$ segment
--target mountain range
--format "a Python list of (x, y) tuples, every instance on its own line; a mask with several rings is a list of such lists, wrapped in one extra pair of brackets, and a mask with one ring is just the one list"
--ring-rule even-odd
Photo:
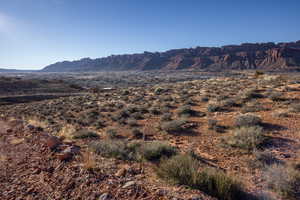
[(93, 59), (89, 58), (84, 58), (79, 60), (58, 62), (47, 66), (40, 71), (45, 72), (71, 72), (94, 71), (106, 71), (149, 70), (197, 70), (212, 71), (233, 70), (258, 69), (276, 71), (286, 71), (295, 70), (300, 71), (300, 40), (295, 42), (281, 43), (275, 43), (271, 42), (265, 43), (245, 43), (238, 45), (230, 45), (219, 47), (203, 47), (176, 49), (170, 50), (163, 52), (147, 52), (134, 54), (114, 55), (106, 57)]

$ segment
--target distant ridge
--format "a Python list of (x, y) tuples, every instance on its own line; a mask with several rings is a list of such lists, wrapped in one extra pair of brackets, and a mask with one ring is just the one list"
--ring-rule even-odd
[(48, 72), (67, 72), (90, 71), (112, 71), (135, 70), (209, 70), (229, 70), (233, 69), (237, 70), (252, 69), (277, 70), (300, 70), (300, 40), (296, 42), (282, 43), (275, 43), (271, 42), (265, 43), (244, 43), (240, 45), (230, 45), (219, 47), (203, 47), (176, 49), (163, 52), (154, 52), (156, 53), (147, 52), (136, 54), (114, 55), (95, 59), (85, 58), (75, 61), (67, 61), (59, 62), (47, 66), (41, 71)]
[(8, 73), (17, 72), (15, 73), (24, 72), (33, 72), (37, 70), (25, 70), (11, 69), (6, 69), (0, 68), (0, 73)]

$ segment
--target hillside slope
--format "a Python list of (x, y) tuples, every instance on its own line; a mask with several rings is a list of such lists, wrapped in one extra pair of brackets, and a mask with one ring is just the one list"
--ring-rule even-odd
[(184, 69), (189, 70), (193, 69), (210, 70), (244, 69), (286, 70), (300, 70), (300, 41), (296, 42), (284, 43), (246, 43), (239, 45), (231, 45), (219, 47), (200, 47), (185, 49), (176, 49), (163, 52), (146, 52), (138, 54), (114, 55), (102, 58), (93, 59), (85, 58), (75, 61), (65, 61), (56, 63), (45, 67), (42, 71), (51, 72), (86, 71), (112, 71), (135, 70), (175, 70)]

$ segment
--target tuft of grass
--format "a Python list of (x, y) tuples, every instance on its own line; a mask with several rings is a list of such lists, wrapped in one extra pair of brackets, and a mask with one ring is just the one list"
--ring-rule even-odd
[(265, 138), (263, 134), (263, 130), (261, 127), (257, 126), (251, 126), (249, 127), (241, 127), (234, 130), (233, 135), (229, 136), (225, 139), (225, 142), (229, 145), (233, 147), (237, 147), (242, 149), (251, 150), (258, 148), (264, 141)]
[(264, 173), (268, 186), (268, 187), (272, 189), (284, 197), (284, 198), (295, 199), (295, 200), (299, 198), (300, 190), (300, 175), (299, 171), (291, 167), (282, 165), (270, 165)]
[(161, 129), (167, 132), (168, 133), (173, 133), (177, 132), (182, 131), (184, 130), (183, 125), (184, 125), (188, 122), (184, 119), (177, 119), (175, 120), (164, 122), (161, 124)]
[(133, 149), (129, 148), (129, 147), (125, 142), (117, 140), (101, 140), (103, 141), (94, 142), (89, 145), (89, 147), (91, 151), (104, 157), (120, 159), (121, 160), (134, 160), (134, 158), (135, 158)]
[(113, 139), (116, 138), (118, 133), (116, 129), (112, 128), (108, 128), (110, 129), (107, 129), (105, 133), (106, 135), (109, 139)]
[(290, 109), (292, 112), (299, 113), (300, 111), (300, 103), (296, 103), (298, 104), (292, 104), (290, 108)]
[(151, 142), (145, 143), (141, 146), (140, 152), (143, 158), (149, 161), (155, 161), (160, 159), (163, 157), (170, 157), (177, 154), (177, 149), (165, 143), (156, 141)]
[(256, 115), (250, 114), (241, 114), (243, 115), (238, 115), (235, 120), (235, 126), (239, 127), (248, 126), (256, 126), (260, 125), (262, 121), (260, 117)]
[(92, 170), (96, 169), (97, 165), (96, 159), (94, 154), (90, 152), (84, 152), (82, 155), (82, 167), (87, 170)]
[(184, 106), (179, 107), (177, 111), (177, 115), (180, 116), (192, 116), (196, 114), (196, 111), (191, 108), (192, 107), (188, 105), (184, 105)]
[(98, 138), (99, 136), (98, 134), (93, 132), (89, 130), (82, 129), (82, 130), (77, 131), (72, 134), (73, 135), (72, 138), (74, 139), (78, 139), (93, 138)]
[(174, 184), (186, 185), (194, 189), (198, 189), (204, 192), (221, 200), (226, 200), (247, 199), (247, 194), (243, 190), (240, 183), (226, 175), (226, 174), (220, 171), (211, 169), (205, 169), (199, 172), (199, 162), (189, 155), (177, 155), (169, 159), (162, 161), (156, 171), (158, 176)]

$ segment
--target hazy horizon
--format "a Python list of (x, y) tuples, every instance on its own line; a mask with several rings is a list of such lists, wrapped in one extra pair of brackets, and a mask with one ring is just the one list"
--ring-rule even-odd
[(288, 42), (300, 40), (300, 12), (300, 2), (295, 0), (284, 1), (276, 0), (252, 1), (247, 2), (234, 0), (226, 1), (199, 1), (193, 0), (177, 2), (166, 0), (162, 2), (157, 0), (148, 1), (126, 0), (97, 1), (67, 0), (29, 0), (25, 1), (15, 0), (4, 0), (0, 9), (0, 39), (3, 48), (0, 55), (0, 68), (13, 69), (41, 69), (47, 65), (66, 60), (76, 60), (87, 57), (96, 58), (119, 54), (141, 53), (145, 51), (156, 52), (166, 51), (170, 49), (187, 48), (199, 46), (219, 46), (244, 43), (269, 42)]

